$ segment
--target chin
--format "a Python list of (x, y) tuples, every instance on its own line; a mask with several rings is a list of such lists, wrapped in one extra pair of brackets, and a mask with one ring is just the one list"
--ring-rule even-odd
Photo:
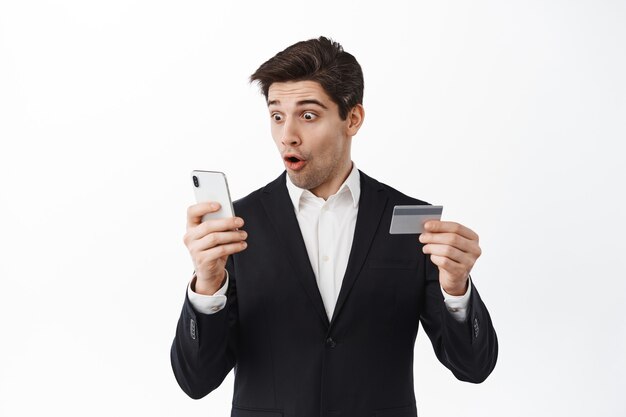
[(292, 183), (298, 187), (303, 189), (310, 190), (316, 188), (320, 183), (310, 176), (300, 173), (288, 173), (289, 177)]
[(300, 188), (307, 189), (309, 189), (305, 186), (308, 185), (306, 180), (303, 176), (296, 173), (291, 173), (287, 171), (289, 178), (293, 184)]

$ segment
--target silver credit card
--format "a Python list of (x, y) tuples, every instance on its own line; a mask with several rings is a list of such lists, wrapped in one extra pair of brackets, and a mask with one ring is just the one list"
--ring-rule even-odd
[(424, 232), (424, 224), (430, 220), (440, 220), (442, 214), (443, 206), (423, 205), (398, 205), (394, 207), (390, 230), (389, 234), (420, 234)]

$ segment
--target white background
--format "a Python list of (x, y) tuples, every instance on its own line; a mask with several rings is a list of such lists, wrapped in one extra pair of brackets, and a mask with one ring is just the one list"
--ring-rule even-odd
[(67, 416), (227, 416), (232, 396), (232, 372), (219, 389), (198, 402), (188, 398), (177, 385), (169, 364), (169, 351), (192, 265), (182, 241), (187, 206), (194, 202), (189, 173), (194, 168), (226, 171), (234, 198), (239, 198), (277, 177), (284, 168), (269, 134), (269, 119), (260, 93), (246, 79), (261, 63), (294, 42), (322, 35), (333, 37), (358, 58), (364, 70), (366, 122), (354, 141), (353, 158), (362, 171), (414, 197), (445, 206), (443, 218), (460, 222), (479, 232), (483, 253), (472, 274), (490, 311), (501, 343), (498, 367), (484, 384), (459, 383), (436, 359), (426, 335), (419, 332), (415, 355), (416, 394), (420, 416), (624, 416), (626, 380), (624, 156), (626, 133), (626, 1), (576, 1), (298, 2), (120, 1), (0, 1), (0, 416), (62, 415)]

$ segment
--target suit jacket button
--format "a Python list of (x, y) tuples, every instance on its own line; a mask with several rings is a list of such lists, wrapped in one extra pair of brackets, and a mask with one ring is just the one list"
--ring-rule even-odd
[(330, 337), (326, 339), (326, 345), (331, 348), (334, 348), (336, 346), (336, 342)]

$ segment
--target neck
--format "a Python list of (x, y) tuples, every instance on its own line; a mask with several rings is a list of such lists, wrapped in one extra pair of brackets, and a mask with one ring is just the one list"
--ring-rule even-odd
[(345, 181), (349, 175), (352, 170), (353, 164), (350, 158), (343, 165), (336, 175), (329, 181), (313, 189), (309, 190), (316, 196), (322, 198), (326, 200), (332, 195), (336, 194), (340, 187)]

